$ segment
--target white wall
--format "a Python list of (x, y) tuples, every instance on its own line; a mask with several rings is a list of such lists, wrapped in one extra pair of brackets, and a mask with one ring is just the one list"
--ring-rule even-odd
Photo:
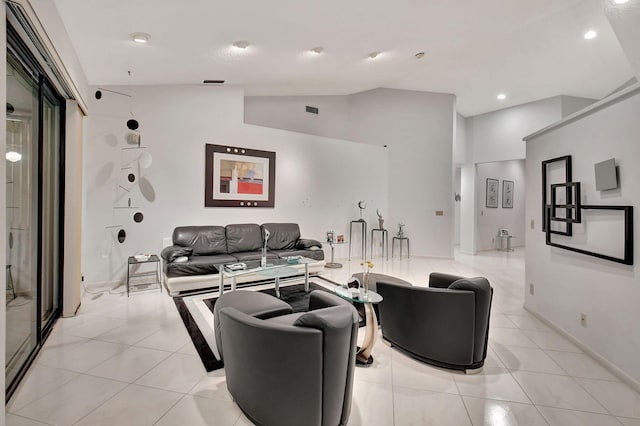
[[(571, 335), (594, 353), (621, 371), (640, 388), (640, 364), (637, 359), (640, 348), (640, 310), (637, 305), (640, 298), (640, 267), (638, 263), (638, 213), (634, 219), (636, 253), (634, 266), (627, 266), (545, 245), (545, 237), (541, 230), (541, 161), (569, 154), (573, 157), (573, 180), (582, 183), (582, 203), (589, 204), (632, 205), (637, 209), (640, 202), (640, 169), (637, 165), (640, 154), (638, 139), (640, 132), (640, 89), (631, 97), (625, 97), (618, 102), (535, 137), (527, 142), (526, 176), (527, 186), (527, 223), (533, 219), (536, 229), (526, 229), (526, 282), (535, 284), (535, 295), (526, 294), (525, 305)], [(615, 156), (619, 169), (620, 189), (601, 193), (595, 190), (593, 164)], [(587, 328), (580, 326), (580, 313), (587, 314)]]
[[(244, 120), (245, 124), (251, 124), (333, 138), (349, 140), (353, 140), (353, 132), (351, 120), (350, 96), (246, 96), (244, 104)], [(319, 114), (306, 113), (306, 106), (319, 107)]]
[[(524, 235), (525, 207), (525, 160), (513, 160), (498, 162), (477, 164), (476, 184), (477, 182), (476, 192), (478, 196), (476, 200), (477, 222), (477, 232), (476, 250), (485, 250), (499, 248), (501, 243), (496, 237), (499, 229), (507, 229), (513, 237), (511, 242), (512, 247), (523, 246), (525, 241)], [(486, 208), (486, 182), (487, 178), (499, 180), (499, 189), (498, 208)], [(514, 181), (514, 195), (513, 208), (502, 208), (503, 197), (502, 186), (504, 180)]]
[[(392, 235), (396, 234), (398, 223), (404, 223), (406, 233), (411, 239), (412, 255), (447, 257), (453, 256), (454, 226), (453, 179), (453, 148), (456, 131), (454, 103), (454, 95), (391, 89), (376, 89), (345, 96), (253, 97), (245, 98), (245, 120), (251, 123), (338, 138), (344, 138), (372, 145), (387, 147), (389, 177), (388, 210), (378, 206), (370, 206), (374, 210), (379, 207), (385, 221), (385, 225)], [(304, 112), (305, 105), (318, 106), (321, 112), (318, 116)], [(461, 146), (457, 157), (464, 155), (464, 138)], [(444, 216), (435, 216), (436, 211), (442, 211)], [(459, 132), (460, 138), (464, 137), (464, 132)]]
[(476, 165), (472, 163), (466, 163), (461, 169), (461, 192), (460, 215), (460, 251), (467, 254), (474, 254), (476, 251), (475, 244), (476, 246), (476, 199), (478, 199), (476, 188)]
[(499, 161), (525, 158), (525, 143), (521, 140), (524, 136), (555, 122), (562, 118), (561, 111), (561, 97), (557, 96), (496, 111), (467, 118), (467, 137), (470, 142), (470, 156), (467, 160), (477, 163)]
[(66, 105), (65, 146), (65, 185), (64, 190), (65, 204), (64, 227), (64, 239), (63, 294), (62, 313), (64, 317), (73, 316), (79, 307), (81, 300), (81, 286), (82, 218), (82, 180), (83, 168), (82, 164), (83, 152), (82, 134), (83, 126), (83, 114), (75, 101), (67, 100)]
[(459, 114), (456, 114), (456, 124), (454, 141), (453, 148), (453, 163), (457, 165), (461, 165), (467, 162), (467, 149), (468, 147), (466, 130), (467, 126), (466, 122), (466, 118)]
[[(133, 99), (106, 93), (100, 101), (94, 99), (90, 107), (92, 114), (85, 119), (84, 175), (83, 180), (85, 203), (83, 222), (83, 273), (88, 284), (120, 281), (126, 276), (126, 257), (135, 253), (159, 253), (163, 237), (170, 237), (175, 226), (238, 223), (299, 222), (303, 237), (322, 239), (328, 229), (348, 236), (349, 221), (359, 217), (357, 200), (366, 200), (365, 218), (372, 224), (376, 222), (375, 208), (388, 212), (388, 188), (387, 151), (375, 146), (243, 124), (243, 89), (234, 87), (172, 86), (146, 86), (141, 87), (113, 87), (109, 89), (133, 94)], [(226, 208), (204, 208), (204, 153), (206, 143), (244, 147), (276, 152), (276, 182), (275, 209)], [(123, 151), (127, 120), (130, 116), (131, 110), (139, 123), (143, 146), (147, 146), (153, 158), (151, 167), (140, 172), (144, 193), (137, 184), (131, 190), (133, 204), (144, 213), (144, 222), (137, 224), (132, 221), (132, 214), (138, 210), (113, 209), (118, 181), (126, 176), (119, 173), (121, 165), (136, 157), (135, 150)], [(126, 230), (128, 239), (120, 245), (104, 227), (122, 224)], [(347, 245), (336, 247), (336, 258), (347, 257)], [(103, 257), (103, 242), (107, 238), (111, 251)], [(354, 249), (359, 246), (359, 237), (354, 235)]]
[[(521, 140), (524, 136), (556, 122), (566, 115), (594, 101), (589, 99), (566, 96), (558, 96), (466, 118), (464, 134), (466, 142), (465, 164), (474, 164), (525, 159), (525, 143)], [(489, 213), (489, 218), (484, 218), (485, 206), (485, 190), (486, 180), (471, 173), (471, 167), (464, 167), (462, 175), (462, 188), (468, 191), (472, 189), (479, 191), (473, 199), (474, 205), (466, 205), (471, 199), (467, 196), (461, 199), (461, 234), (460, 247), (463, 252), (470, 253), (493, 247), (487, 237), (498, 230), (491, 230), (502, 218), (494, 218), (498, 213)], [(524, 216), (516, 220), (514, 216), (518, 214), (523, 215), (525, 210), (520, 210), (522, 203), (514, 204), (514, 212), (509, 215), (512, 219), (510, 223), (524, 223)], [(512, 232), (517, 238), (512, 241), (517, 245), (522, 245), (524, 240), (523, 235), (515, 235), (520, 225), (516, 226)], [(459, 148), (453, 152), (462, 152)], [(481, 232), (478, 227), (484, 228)]]
[[(421, 256), (452, 257), (454, 208), (453, 193), (453, 168), (452, 164), (454, 131), (455, 99), (453, 95), (389, 89), (377, 89), (353, 95), (353, 111), (361, 111), (353, 117), (355, 133), (355, 139), (380, 146), (387, 145), (389, 160), (389, 213), (386, 224), (391, 233), (395, 234), (399, 222), (406, 224), (405, 231), (411, 240), (411, 254)], [(443, 216), (436, 216), (436, 211), (443, 211)]]
[(597, 101), (594, 99), (577, 97), (567, 96), (561, 96), (561, 114), (562, 118), (572, 114), (583, 109)]

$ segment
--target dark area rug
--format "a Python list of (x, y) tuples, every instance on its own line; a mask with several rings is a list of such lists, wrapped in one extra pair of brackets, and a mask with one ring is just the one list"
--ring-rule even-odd
[[(173, 299), (179, 313), (196, 349), (207, 372), (219, 369), (224, 366), (222, 360), (218, 359), (206, 340), (203, 334), (188, 309), (182, 297), (174, 297)], [(299, 284), (280, 287), (280, 299), (292, 306), (294, 312), (308, 311), (310, 291), (316, 290), (331, 292), (331, 291), (310, 281), (309, 285), (310, 290), (308, 293), (304, 289), (304, 284)], [(202, 300), (209, 309), (213, 312), (217, 297)], [(275, 289), (271, 288), (259, 291), (275, 296)]]
[[(319, 290), (331, 292), (331, 291), (310, 281), (309, 286), (310, 291), (306, 292), (304, 288), (304, 284), (298, 284), (284, 287), (280, 287), (280, 300), (281, 300), (289, 304), (292, 308), (294, 312), (301, 312), (308, 311), (309, 303), (309, 293), (314, 290)], [(212, 298), (203, 300), (212, 313), (217, 299), (217, 298)], [(274, 288), (264, 289), (259, 291), (262, 293), (268, 294), (275, 297), (276, 295)]]

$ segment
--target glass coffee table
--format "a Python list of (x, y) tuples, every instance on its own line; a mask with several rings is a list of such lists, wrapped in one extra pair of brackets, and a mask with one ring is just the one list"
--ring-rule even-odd
[[(295, 276), (302, 273), (300, 269), (294, 267), (295, 265), (304, 264), (304, 279), (305, 291), (309, 292), (309, 263), (313, 263), (318, 261), (309, 258), (301, 257), (292, 263), (286, 259), (279, 258), (275, 259), (267, 259), (266, 266), (261, 266), (261, 260), (249, 260), (241, 262), (222, 264), (217, 266), (220, 278), (219, 285), (221, 296), (224, 292), (224, 283), (227, 278), (231, 278), (231, 291), (236, 291), (237, 278), (245, 275), (254, 274), (264, 279), (274, 279), (276, 296), (280, 298), (279, 283), (280, 278)], [(232, 266), (244, 263), (244, 267), (236, 269)]]
[(363, 342), (356, 355), (356, 365), (368, 366), (373, 363), (373, 358), (371, 352), (376, 342), (378, 323), (373, 305), (383, 301), (383, 297), (379, 294), (373, 291), (369, 290), (365, 293), (363, 289), (358, 289), (358, 292), (353, 292), (351, 288), (337, 287), (334, 290), (337, 295), (352, 302), (363, 304), (365, 311), (365, 336)]

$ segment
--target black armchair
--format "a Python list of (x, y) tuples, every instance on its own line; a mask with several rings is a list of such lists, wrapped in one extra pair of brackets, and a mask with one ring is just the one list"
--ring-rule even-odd
[(358, 326), (356, 310), (349, 304), (334, 294), (316, 290), (310, 294), (310, 311), (261, 319), (250, 316), (232, 307), (226, 307), (220, 310), (221, 331), (224, 350), (227, 386), (234, 400), (246, 415), (256, 424), (286, 426), (308, 425), (323, 426), (346, 425), (350, 412)]
[(429, 279), (429, 288), (401, 285), (381, 281), (377, 281), (377, 292), (383, 296), (384, 300), (380, 305), (380, 319), (383, 337), (394, 346), (425, 362), (441, 367), (465, 371), (482, 367), (486, 357), (491, 306), (493, 290), (485, 277), (468, 278), (432, 272)]

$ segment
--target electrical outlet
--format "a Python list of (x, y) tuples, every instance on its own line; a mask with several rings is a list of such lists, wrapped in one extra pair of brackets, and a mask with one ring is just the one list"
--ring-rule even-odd
[(534, 285), (535, 284), (531, 283), (529, 285), (529, 291), (530, 295), (534, 295)]
[(585, 313), (581, 313), (580, 316), (580, 322), (581, 326), (586, 328), (587, 326), (587, 315)]

